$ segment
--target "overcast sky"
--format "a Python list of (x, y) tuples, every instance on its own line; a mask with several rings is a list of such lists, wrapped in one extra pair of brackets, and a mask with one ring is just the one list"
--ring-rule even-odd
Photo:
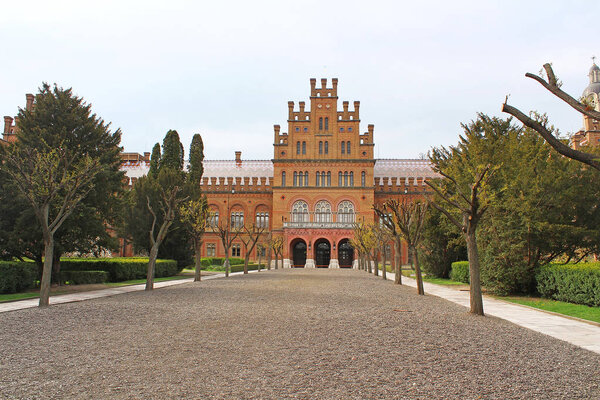
[(25, 93), (35, 93), (43, 80), (70, 88), (93, 105), (93, 111), (123, 131), (122, 144), (126, 152), (147, 152), (171, 129), (177, 129), (187, 150), (193, 133), (202, 133), (207, 159), (232, 159), (235, 150), (242, 150), (244, 159), (272, 159), (273, 124), (279, 124), (287, 132), (287, 101), (309, 101), (309, 78), (339, 78), (339, 100), (361, 100), (361, 132), (372, 122), (375, 126), (375, 155), (379, 158), (417, 158), (434, 146), (454, 144), (461, 131), (460, 123), (475, 119), (477, 111), (497, 116), (507, 93), (511, 104), (524, 110), (544, 111), (564, 135), (582, 127), (582, 117), (523, 74), (539, 72), (544, 62), (551, 62), (565, 89), (578, 98), (587, 85), (592, 55), (599, 55), (597, 29), (600, 2), (592, 1), (322, 1), (125, 1), (78, 1), (4, 1), (0, 14), (0, 34), (3, 56), (0, 65), (0, 113), (13, 116), (25, 102)]

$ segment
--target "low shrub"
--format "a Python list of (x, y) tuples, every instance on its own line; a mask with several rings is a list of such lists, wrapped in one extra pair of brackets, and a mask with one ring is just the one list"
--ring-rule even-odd
[(453, 262), (451, 266), (450, 277), (451, 280), (465, 283), (469, 283), (469, 261), (456, 261), (458, 262)]
[(38, 278), (38, 265), (32, 262), (6, 261), (0, 261), (0, 293), (15, 293), (34, 287), (35, 283)]
[(62, 283), (77, 284), (89, 284), (104, 283), (109, 281), (109, 273), (106, 271), (77, 271), (73, 270), (71, 271), (62, 271), (61, 274)]
[[(68, 259), (61, 259), (61, 272), (72, 271), (105, 271), (109, 273), (109, 282), (117, 282), (129, 280), (146, 278), (147, 272), (148, 258), (92, 258), (88, 259), (82, 258), (70, 258)], [(160, 260), (156, 260), (155, 277), (164, 277), (176, 275), (181, 271), (175, 260)]]
[[(243, 263), (241, 264), (231, 265), (230, 272), (242, 272), (244, 269), (244, 265)], [(258, 264), (254, 263), (249, 263), (248, 266), (248, 270), (257, 270), (258, 268)], [(265, 269), (265, 265), (261, 263), (261, 269)]]
[(567, 302), (597, 307), (600, 306), (600, 263), (596, 262), (594, 263), (568, 264), (563, 265), (557, 264), (549, 264), (541, 267), (536, 275), (537, 285), (537, 289), (541, 296), (544, 297)]

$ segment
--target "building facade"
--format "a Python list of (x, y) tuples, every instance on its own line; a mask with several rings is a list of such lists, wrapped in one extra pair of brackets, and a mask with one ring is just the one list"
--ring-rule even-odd
[[(578, 150), (586, 146), (596, 146), (600, 145), (600, 122), (584, 115), (583, 119), (584, 124), (582, 129), (571, 136), (571, 147)], [(600, 111), (600, 69), (594, 62), (588, 73), (589, 80), (589, 84), (583, 92), (581, 97), (586, 104), (595, 111)]]

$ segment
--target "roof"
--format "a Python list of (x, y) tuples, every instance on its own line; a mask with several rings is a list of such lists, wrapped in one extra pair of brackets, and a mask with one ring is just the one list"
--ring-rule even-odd
[[(274, 173), (273, 164), (271, 160), (243, 160), (240, 164), (233, 160), (203, 160), (204, 169), (203, 178), (243, 177), (272, 178)], [(410, 177), (419, 178), (438, 177), (439, 175), (432, 171), (430, 160), (412, 159), (379, 159), (375, 161), (374, 172), (374, 177)], [(147, 174), (149, 167), (149, 162), (141, 161), (137, 162), (124, 162), (121, 166), (121, 170), (125, 171), (128, 177), (139, 177)]]

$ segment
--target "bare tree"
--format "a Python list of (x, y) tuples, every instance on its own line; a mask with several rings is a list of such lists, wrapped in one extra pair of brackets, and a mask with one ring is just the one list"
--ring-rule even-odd
[(394, 260), (395, 284), (402, 284), (401, 256), (402, 242), (402, 237), (401, 233), (393, 219), (389, 209), (392, 207), (398, 207), (398, 201), (394, 199), (390, 199), (383, 204), (377, 204), (373, 206), (373, 208), (382, 223), (388, 230), (394, 242), (394, 249), (395, 255)]
[(230, 271), (230, 263), (229, 259), (230, 255), (230, 249), (233, 243), (242, 231), (243, 227), (240, 225), (235, 225), (232, 227), (228, 217), (224, 224), (221, 218), (219, 222), (216, 226), (216, 232), (220, 239), (224, 248), (225, 254), (225, 259), (224, 263), (225, 269), (225, 277), (229, 277)]
[[(441, 205), (436, 202), (430, 204), (448, 217), (448, 219), (462, 231), (465, 236), (469, 262), (470, 284), (470, 312), (479, 315), (484, 315), (480, 278), (480, 270), (476, 237), (476, 231), (478, 224), (487, 208), (487, 204), (482, 206), (480, 196), (483, 187), (489, 179), (492, 173), (490, 165), (488, 165), (475, 174), (469, 195), (463, 192), (461, 187), (456, 180), (441, 170), (436, 171), (446, 178), (448, 186), (442, 187), (428, 180), (426, 182), (450, 207), (459, 210), (462, 216), (462, 223)], [(436, 150), (434, 150), (434, 169), (436, 164), (435, 159)]]
[(275, 269), (278, 269), (279, 256), (281, 255), (282, 269), (283, 267), (283, 248), (284, 240), (282, 236), (276, 236), (271, 239), (269, 245), (275, 255)]
[(354, 246), (361, 249), (363, 261), (363, 268), (365, 268), (364, 263), (366, 263), (366, 269), (370, 274), (372, 271), (372, 266), (371, 259), (375, 259), (374, 250), (376, 244), (374, 232), (374, 224), (354, 223), (353, 228), (354, 237), (351, 242)]
[[(502, 107), (502, 111), (514, 116), (526, 126), (538, 132), (556, 151), (565, 156), (588, 165), (600, 171), (600, 157), (596, 154), (588, 153), (573, 149), (554, 136), (551, 130), (546, 127), (544, 123), (527, 116), (518, 109), (508, 105), (508, 95)], [(531, 73), (526, 73), (525, 76), (535, 80), (553, 94), (565, 102), (580, 113), (596, 120), (600, 121), (600, 112), (594, 110), (588, 105), (577, 100), (562, 90), (561, 85), (553, 71), (551, 64), (547, 63), (542, 66), (546, 73), (548, 80)]]
[(257, 243), (259, 239), (265, 230), (265, 226), (258, 226), (253, 223), (250, 228), (243, 226), (243, 233), (245, 234), (240, 235), (240, 239), (243, 243), (245, 252), (244, 263), (244, 274), (248, 274), (248, 266), (250, 255)]
[(263, 253), (265, 250), (266, 246), (262, 243), (258, 243), (256, 246), (258, 255), (257, 267), (257, 271), (260, 272), (261, 270), (261, 262)]
[(203, 236), (207, 226), (213, 215), (208, 206), (208, 204), (205, 196), (203, 196), (197, 200), (190, 200), (184, 203), (180, 208), (180, 212), (181, 220), (185, 223), (191, 233), (195, 256), (195, 270), (194, 281), (201, 281), (201, 252)]
[(5, 168), (8, 174), (18, 189), (31, 205), (42, 230), (44, 245), (44, 258), (40, 291), (39, 307), (45, 307), (49, 305), (50, 286), (54, 248), (54, 236), (56, 232), (71, 214), (77, 205), (89, 192), (92, 188), (92, 182), (97, 174), (101, 172), (102, 167), (98, 160), (86, 156), (76, 160), (74, 155), (70, 154), (65, 150), (67, 146), (63, 144), (54, 149), (46, 145), (46, 149), (41, 151), (33, 147), (12, 145), (5, 155)]

